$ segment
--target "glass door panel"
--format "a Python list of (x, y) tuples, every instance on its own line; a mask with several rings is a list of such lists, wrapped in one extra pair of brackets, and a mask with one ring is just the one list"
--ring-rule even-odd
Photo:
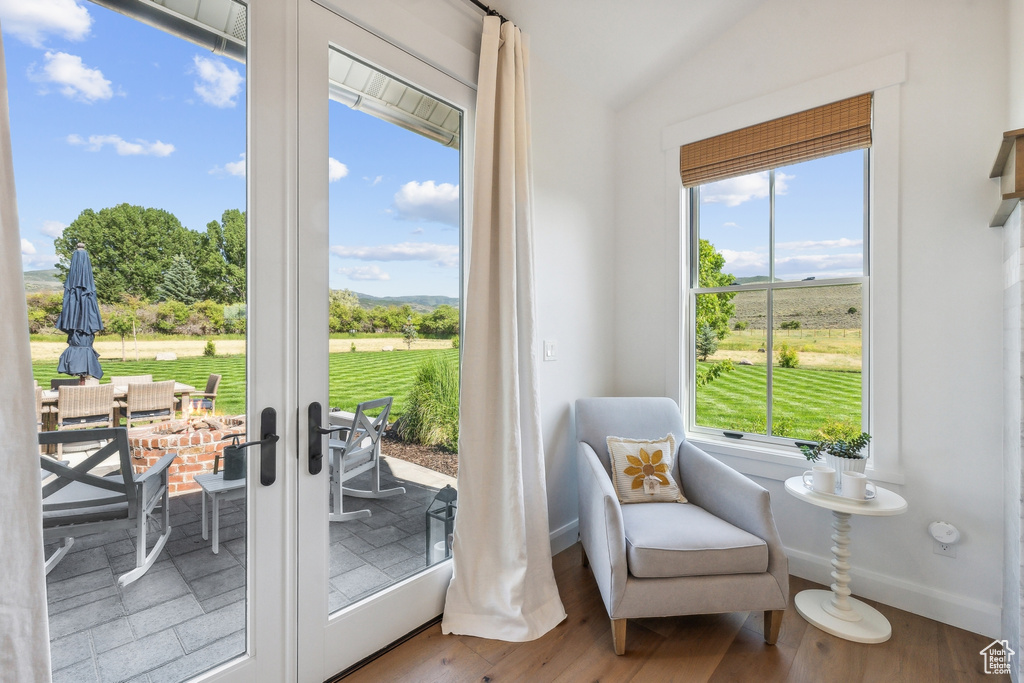
[(299, 482), (299, 675), (320, 680), (344, 669), (440, 614), (451, 573), (449, 535), (456, 505), (461, 227), (467, 189), (463, 173), (472, 91), (416, 59), (311, 2), (300, 5), (300, 161), (299, 398), (303, 417), (334, 431), (327, 437), (303, 429), (299, 452), (320, 451), (323, 457), (315, 467), (304, 461)]

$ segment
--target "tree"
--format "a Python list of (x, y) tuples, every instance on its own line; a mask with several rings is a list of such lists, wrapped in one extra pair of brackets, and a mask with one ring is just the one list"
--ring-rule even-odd
[(794, 348), (787, 344), (783, 343), (777, 347), (778, 363), (782, 368), (796, 368), (799, 363), (798, 353)]
[(709, 324), (705, 324), (698, 328), (695, 342), (696, 354), (699, 361), (706, 361), (708, 357), (712, 355), (717, 351), (719, 338), (717, 333)]
[(172, 301), (178, 301), (187, 305), (193, 304), (197, 299), (201, 291), (199, 280), (193, 267), (182, 254), (175, 255), (169, 267), (165, 272), (159, 292), (161, 300)]
[(420, 330), (426, 334), (432, 334), (442, 336), (449, 336), (458, 334), (459, 328), (459, 310), (447, 304), (442, 304), (429, 314), (424, 316), (420, 325)]
[[(696, 313), (696, 329), (700, 330), (704, 325), (710, 326), (721, 340), (728, 334), (728, 322), (735, 312), (735, 305), (731, 303), (735, 295), (734, 291), (710, 294), (701, 294), (697, 296)], [(736, 279), (730, 274), (721, 272), (725, 264), (725, 259), (708, 240), (700, 239), (699, 247), (698, 287), (705, 288), (730, 286)]]
[(207, 224), (207, 231), (204, 237), (204, 248), (196, 269), (204, 288), (202, 297), (223, 303), (237, 303), (246, 301), (246, 213), (236, 209), (230, 209), (223, 212), (221, 222), (213, 221)]
[(201, 248), (201, 235), (182, 226), (176, 217), (164, 210), (131, 205), (126, 203), (98, 211), (83, 210), (53, 243), (59, 258), (58, 266), (62, 279), (66, 278), (72, 254), (80, 241), (84, 243), (92, 261), (98, 300), (103, 303), (117, 303), (125, 292), (145, 299), (155, 299), (165, 272), (176, 255), (182, 254), (193, 259)]
[(122, 308), (117, 310), (109, 316), (105, 324), (105, 328), (121, 337), (122, 347), (122, 361), (126, 361), (125, 346), (125, 339), (127, 335), (132, 334), (138, 321), (133, 310)]
[(406, 324), (402, 327), (403, 338), (408, 347), (411, 351), (411, 344), (418, 338), (418, 334), (410, 316), (407, 320)]

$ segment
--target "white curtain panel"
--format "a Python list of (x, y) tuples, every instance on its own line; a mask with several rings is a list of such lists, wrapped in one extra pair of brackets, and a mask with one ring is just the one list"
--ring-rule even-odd
[(2, 41), (0, 37), (0, 321), (0, 381), (3, 397), (0, 403), (0, 481), (4, 485), (0, 500), (0, 665), (0, 680), (23, 682), (49, 681), (51, 676), (42, 534), (41, 492), (36, 435), (36, 422), (25, 294), (20, 256), (21, 250), (12, 159), (6, 77)]
[(544, 459), (539, 409), (532, 239), (532, 191), (527, 50), (520, 29), (494, 16), (484, 19), (476, 115), (473, 219), (464, 330), (459, 448), (458, 507), (454, 545), (454, 574), (448, 591), (442, 626), (443, 632), (510, 641), (537, 639), (566, 618), (551, 565)]

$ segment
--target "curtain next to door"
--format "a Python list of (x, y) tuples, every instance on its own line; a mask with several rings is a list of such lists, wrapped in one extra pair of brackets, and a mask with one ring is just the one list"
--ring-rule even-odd
[(528, 55), (520, 29), (495, 17), (484, 18), (476, 115), (473, 214), (463, 351), (458, 478), (459, 503), (454, 542), (454, 574), (448, 591), (442, 631), (510, 641), (537, 639), (565, 618), (551, 566), (543, 447), (539, 411), (531, 214), (532, 208), (528, 71)]
[(0, 588), (0, 678), (4, 681), (50, 681), (50, 664), (42, 533), (41, 491), (26, 304), (21, 261), (21, 244), (18, 223), (10, 135), (6, 75), (2, 41), (0, 37), (0, 321), (0, 382), (3, 392), (0, 414)]

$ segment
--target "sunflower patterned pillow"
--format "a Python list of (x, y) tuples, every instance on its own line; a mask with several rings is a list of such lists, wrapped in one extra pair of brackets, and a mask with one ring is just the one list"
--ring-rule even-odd
[(687, 502), (680, 488), (672, 478), (673, 461), (676, 451), (676, 438), (670, 433), (666, 437), (655, 440), (630, 439), (608, 436), (607, 442), (613, 473), (613, 480), (620, 503), (667, 502)]

